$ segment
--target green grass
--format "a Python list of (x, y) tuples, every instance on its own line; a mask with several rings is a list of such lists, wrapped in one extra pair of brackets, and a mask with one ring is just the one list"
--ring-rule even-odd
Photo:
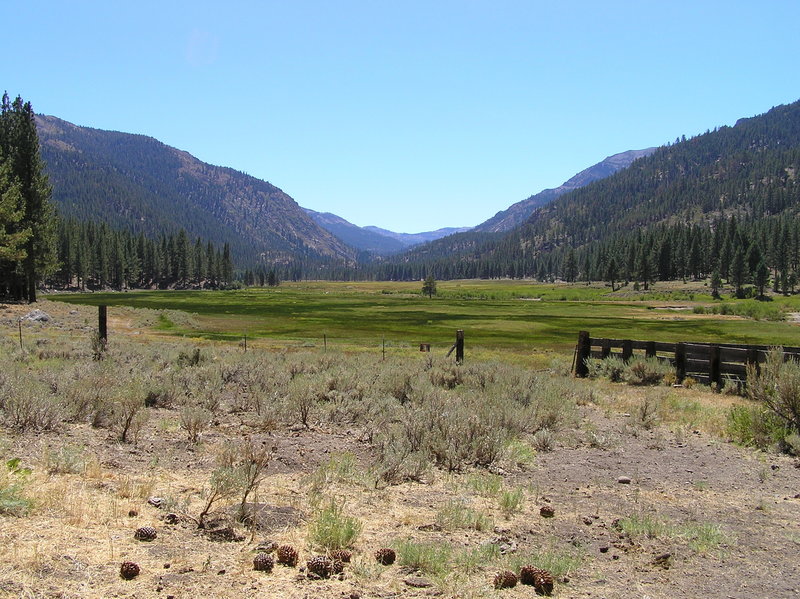
[[(440, 281), (438, 295), (430, 299), (419, 294), (420, 283), (350, 283), (332, 282), (286, 283), (277, 288), (224, 291), (159, 291), (52, 295), (51, 299), (78, 304), (120, 306), (159, 310), (153, 325), (165, 334), (234, 341), (246, 334), (248, 339), (265, 338), (288, 344), (323, 346), (323, 336), (329, 345), (380, 349), (385, 339), (387, 349), (416, 348), (419, 343), (431, 343), (434, 351), (448, 349), (453, 342), (456, 328), (465, 330), (468, 349), (528, 353), (535, 348), (567, 353), (574, 347), (579, 330), (589, 330), (592, 336), (667, 341), (709, 341), (796, 345), (796, 327), (786, 322), (771, 322), (731, 318), (713, 314), (693, 314), (691, 309), (699, 303), (680, 299), (689, 296), (706, 301), (700, 294), (666, 290), (648, 295), (619, 291), (613, 294), (608, 287), (577, 285), (544, 285), (513, 281)], [(658, 302), (668, 301), (687, 307), (686, 311), (669, 310)], [(192, 317), (176, 318), (174, 311), (188, 312)], [(788, 307), (796, 301), (791, 297), (783, 303)]]

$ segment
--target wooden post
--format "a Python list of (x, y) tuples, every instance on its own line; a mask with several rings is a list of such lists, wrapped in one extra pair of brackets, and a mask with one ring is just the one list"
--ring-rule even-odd
[(19, 334), (19, 340), (20, 350), (23, 351), (23, 347), (22, 330), (21, 319), (18, 320)]
[(107, 305), (99, 305), (98, 308), (98, 337), (103, 346), (107, 345), (108, 336), (107, 325)]
[(243, 340), (244, 351), (246, 354), (247, 350), (247, 335), (248, 334), (244, 333)]
[(686, 376), (686, 348), (684, 343), (676, 343), (675, 350), (675, 357), (676, 379), (676, 383), (682, 383)]
[(609, 357), (611, 350), (610, 344), (612, 340), (608, 339), (604, 339), (601, 346), (601, 359), (605, 359)]
[(758, 350), (755, 348), (750, 348), (747, 350), (746, 363), (748, 365), (752, 364), (755, 368), (756, 374), (760, 376), (760, 364), (758, 360)]
[(709, 362), (710, 384), (716, 383), (717, 387), (717, 391), (721, 390), (721, 386), (720, 359), (720, 347), (716, 345), (709, 346)]
[(576, 351), (575, 375), (576, 377), (585, 378), (588, 374), (588, 367), (585, 361), (591, 356), (591, 339), (588, 331), (579, 331), (578, 340)]
[(623, 340), (622, 345), (622, 358), (624, 362), (628, 362), (631, 358), (633, 353), (632, 340)]
[(647, 358), (656, 357), (655, 342), (653, 341), (648, 341), (645, 348), (646, 356)]
[(464, 359), (464, 330), (456, 330), (456, 363), (459, 364), (463, 363)]
[(327, 336), (324, 332), (323, 336), (324, 350), (325, 351), (327, 351)]
[(385, 361), (385, 338), (383, 338), (382, 341), (382, 360)]

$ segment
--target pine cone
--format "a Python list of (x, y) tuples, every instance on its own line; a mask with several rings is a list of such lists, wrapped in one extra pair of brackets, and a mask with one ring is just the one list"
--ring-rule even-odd
[(541, 517), (549, 518), (554, 517), (555, 513), (555, 512), (554, 508), (548, 505), (541, 506), (540, 513)]
[(253, 569), (257, 571), (272, 572), (274, 565), (274, 559), (269, 555), (265, 553), (259, 553), (254, 557), (253, 562)]
[(333, 559), (332, 562), (332, 570), (333, 574), (339, 574), (343, 573), (344, 569), (344, 562), (338, 559)]
[(276, 554), (277, 556), (277, 562), (286, 566), (295, 567), (298, 562), (298, 553), (296, 549), (289, 545), (282, 545), (277, 548)]
[(120, 571), (120, 576), (126, 580), (130, 580), (134, 578), (139, 575), (140, 571), (140, 567), (134, 562), (126, 561), (121, 564)]
[(316, 556), (307, 561), (308, 572), (316, 575), (322, 578), (329, 578), (334, 572), (334, 562), (326, 556)]
[(554, 581), (552, 575), (547, 571), (531, 565), (526, 565), (521, 568), (519, 579), (522, 584), (530, 585), (534, 586), (535, 590), (538, 594), (550, 595), (553, 591)]
[(396, 558), (396, 554), (394, 550), (390, 548), (381, 548), (375, 552), (375, 557), (378, 563), (385, 566), (392, 565)]
[(507, 571), (501, 571), (496, 574), (494, 578), (494, 587), (497, 589), (509, 588), (513, 588), (517, 584), (518, 580), (517, 576), (514, 572), (506, 570)]
[(350, 563), (352, 556), (352, 552), (348, 550), (344, 549), (338, 549), (340, 550), (335, 550), (330, 553), (330, 557), (335, 561), (337, 560), (346, 563)]
[(157, 533), (156, 529), (150, 526), (146, 526), (137, 528), (134, 534), (134, 539), (142, 541), (152, 541), (157, 537)]

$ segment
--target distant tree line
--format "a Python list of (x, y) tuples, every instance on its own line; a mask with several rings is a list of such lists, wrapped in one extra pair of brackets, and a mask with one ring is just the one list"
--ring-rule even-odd
[(114, 230), (105, 223), (83, 222), (71, 219), (59, 222), (57, 230), (57, 255), (59, 268), (46, 280), (51, 287), (62, 288), (97, 289), (105, 288), (122, 289), (145, 288), (218, 288), (230, 286), (234, 281), (234, 266), (229, 245), (225, 243), (221, 249), (198, 238), (191, 240), (185, 230), (163, 235), (153, 239), (124, 230)]

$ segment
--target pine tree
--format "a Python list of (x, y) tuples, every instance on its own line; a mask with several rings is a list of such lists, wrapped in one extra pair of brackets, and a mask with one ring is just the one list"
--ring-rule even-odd
[(430, 299), (436, 292), (436, 282), (433, 275), (429, 275), (423, 280), (422, 291), (422, 295), (427, 295)]
[(561, 274), (566, 282), (571, 283), (577, 279), (578, 269), (574, 248), (569, 247), (565, 256)]
[(4, 261), (15, 262), (22, 261), (26, 257), (25, 245), (31, 233), (30, 229), (20, 229), (18, 225), (24, 216), (21, 207), (21, 194), (18, 184), (12, 180), (8, 163), (2, 160), (0, 155), (0, 263)]
[(765, 289), (769, 282), (769, 270), (765, 263), (761, 260), (757, 265), (754, 272), (754, 282), (758, 290), (758, 294), (760, 298), (765, 298)]
[(18, 206), (23, 215), (6, 234), (29, 231), (23, 245), (25, 255), (15, 261), (14, 268), (7, 261), (2, 269), (3, 287), (13, 287), (12, 293), (19, 299), (35, 302), (37, 285), (56, 269), (57, 259), (55, 240), (55, 213), (50, 201), (51, 190), (40, 155), (38, 136), (31, 104), (22, 100), (19, 96), (11, 103), (7, 94), (3, 95), (0, 115), (0, 153), (7, 165), (8, 171), (7, 176), (18, 186), (20, 202)]

